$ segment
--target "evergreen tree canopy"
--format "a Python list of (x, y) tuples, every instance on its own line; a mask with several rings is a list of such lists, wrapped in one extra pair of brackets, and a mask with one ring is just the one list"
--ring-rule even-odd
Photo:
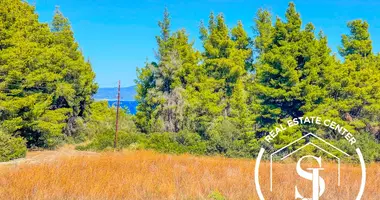
[(158, 51), (156, 54), (157, 62), (147, 63), (145, 67), (141, 69), (137, 69), (138, 73), (137, 86), (137, 91), (138, 111), (136, 115), (136, 120), (139, 127), (145, 132), (166, 131), (177, 132), (183, 129), (186, 125), (184, 114), (186, 102), (183, 96), (187, 87), (192, 83), (196, 82), (195, 72), (196, 66), (199, 61), (199, 53), (193, 47), (193, 43), (189, 43), (188, 36), (184, 30), (180, 30), (171, 34), (170, 27), (170, 17), (168, 11), (165, 9), (163, 21), (160, 21), (158, 24), (161, 29), (161, 35), (156, 36), (158, 47)]
[[(310, 23), (304, 25), (294, 4), (290, 3), (283, 19), (277, 17), (274, 22), (270, 12), (260, 9), (255, 17), (254, 38), (249, 36), (240, 20), (231, 28), (227, 26), (223, 14), (210, 14), (207, 25), (200, 23), (200, 37), (203, 47), (202, 52), (196, 50), (185, 29), (172, 32), (169, 12), (165, 10), (162, 21), (158, 22), (160, 34), (156, 36), (157, 47), (155, 60), (146, 63), (143, 68), (137, 68), (137, 99), (138, 104), (136, 116), (121, 114), (121, 131), (124, 145), (141, 142), (148, 147), (168, 152), (190, 152), (250, 157), (258, 152), (264, 137), (277, 125), (293, 118), (307, 116), (318, 116), (330, 119), (343, 126), (353, 133), (367, 160), (380, 160), (380, 55), (373, 52), (368, 23), (362, 20), (353, 20), (347, 24), (350, 33), (342, 35), (342, 45), (338, 49), (342, 59), (337, 59), (328, 46), (328, 40), (321, 30), (317, 35), (314, 26)], [(107, 102), (93, 103), (92, 96), (97, 90), (90, 62), (85, 60), (76, 41), (69, 20), (56, 8), (51, 26), (39, 22), (33, 6), (23, 1), (0, 0), (0, 135), (5, 153), (0, 160), (7, 160), (26, 155), (25, 141), (28, 147), (54, 148), (67, 138), (81, 136), (94, 139), (89, 146), (95, 149), (103, 149), (113, 144), (114, 125), (112, 121), (115, 110), (107, 107)], [(300, 125), (282, 132), (274, 140), (274, 148), (283, 147), (306, 133), (313, 132), (350, 153), (356, 152), (336, 130), (310, 125)], [(148, 135), (138, 135), (138, 130)]]
[[(369, 37), (368, 24), (361, 20), (354, 20), (347, 24), (351, 34), (342, 36), (342, 46), (339, 50), (345, 61), (335, 68), (331, 69), (327, 78), (331, 84), (327, 88), (328, 98), (317, 108), (315, 112), (331, 118), (348, 128), (355, 136), (366, 155), (366, 159), (371, 160), (380, 158), (379, 150), (380, 128), (379, 118), (380, 114), (380, 73), (379, 56), (372, 53), (372, 42)], [(332, 131), (327, 131), (326, 137), (336, 140), (339, 139), (335, 134), (328, 134)], [(351, 149), (352, 153), (355, 150)]]
[(202, 23), (200, 31), (204, 49), (202, 62), (200, 67), (202, 71), (200, 83), (198, 85), (198, 90), (194, 97), (198, 99), (196, 111), (198, 120), (197, 121), (198, 127), (197, 131), (203, 132), (214, 123), (219, 123), (223, 120), (230, 120), (234, 122), (236, 126), (244, 130), (251, 130), (253, 125), (250, 109), (248, 105), (249, 101), (249, 95), (246, 87), (251, 75), (252, 66), (251, 61), (252, 55), (252, 51), (250, 47), (250, 39), (244, 29), (242, 22), (239, 21), (237, 25), (230, 30), (225, 23), (224, 17), (221, 13), (215, 17), (211, 12), (207, 29)]
[(59, 10), (56, 10), (51, 30), (47, 24), (40, 23), (33, 7), (22, 1), (4, 0), (0, 2), (0, 107), (1, 129), (13, 135), (20, 135), (27, 139), (29, 146), (54, 147), (62, 141), (64, 137), (75, 134), (76, 118), (85, 117), (88, 110), (88, 106), (97, 87), (94, 83), (95, 75), (89, 63), (85, 61), (82, 54), (78, 49), (78, 45), (75, 41), (68, 21)]
[(349, 22), (348, 23), (347, 25), (350, 30), (350, 35), (342, 35), (342, 47), (339, 48), (339, 51), (342, 57), (347, 57), (351, 55), (358, 55), (362, 57), (366, 57), (372, 54), (372, 42), (370, 39), (370, 35), (368, 31), (369, 26), (367, 22), (360, 20), (354, 20)]
[[(330, 54), (331, 50), (327, 47), (327, 38), (321, 33), (315, 37), (314, 26), (310, 23), (306, 24), (303, 30), (300, 15), (296, 10), (294, 4), (290, 3), (285, 15), (287, 21), (283, 22), (278, 16), (273, 26), (270, 13), (265, 10), (259, 10), (255, 20), (256, 24), (255, 30), (257, 34), (255, 41), (255, 47), (258, 54), (255, 64), (256, 72), (256, 93), (258, 100), (259, 113), (257, 120), (259, 127), (257, 134), (258, 138), (268, 133), (275, 124), (281, 123), (289, 119), (302, 116), (306, 113), (311, 111), (319, 104), (323, 101), (327, 94), (323, 88), (328, 84), (325, 78), (328, 73), (329, 68), (334, 67), (335, 59)], [(281, 141), (276, 141), (279, 145), (287, 144), (302, 135), (302, 130), (285, 134), (281, 137)]]

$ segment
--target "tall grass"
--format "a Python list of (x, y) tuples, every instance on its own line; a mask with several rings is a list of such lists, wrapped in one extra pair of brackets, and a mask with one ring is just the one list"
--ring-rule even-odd
[[(254, 172), (254, 160), (233, 159), (218, 157), (199, 157), (188, 155), (173, 155), (161, 154), (149, 151), (128, 151), (130, 152), (105, 153), (94, 156), (87, 156), (61, 157), (57, 161), (40, 164), (23, 164), (18, 166), (0, 167), (0, 199), (59, 200), (137, 199), (211, 199), (216, 193), (222, 195), (227, 199), (258, 199), (256, 194), (253, 176)], [(260, 177), (261, 186), (267, 199), (294, 199), (294, 186), (297, 185), (304, 194), (310, 196), (311, 181), (303, 180), (296, 175), (294, 163), (274, 164), (274, 193), (269, 193), (269, 163), (263, 163), (260, 168), (261, 179)], [(325, 170), (321, 175), (325, 180), (328, 188), (321, 199), (354, 199), (359, 189), (361, 174), (360, 167), (351, 165), (342, 165), (342, 173), (341, 186), (337, 188), (336, 165), (332, 163), (324, 166)], [(374, 164), (368, 166), (368, 174), (367, 185), (363, 199), (368, 200), (375, 200), (380, 199), (380, 165)]]

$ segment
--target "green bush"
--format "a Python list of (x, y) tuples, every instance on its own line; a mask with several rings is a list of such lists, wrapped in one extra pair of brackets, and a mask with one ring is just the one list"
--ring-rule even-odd
[[(91, 115), (85, 120), (77, 120), (76, 123), (79, 129), (77, 135), (78, 139), (83, 141), (87, 139), (91, 140), (92, 139), (99, 134), (103, 134), (108, 131), (115, 131), (116, 113), (116, 107), (109, 107), (107, 101), (96, 101), (91, 104)], [(121, 132), (136, 133), (137, 131), (136, 127), (133, 120), (133, 116), (128, 114), (122, 110), (119, 113), (119, 131)]]
[(0, 132), (0, 162), (8, 161), (14, 159), (18, 158), (25, 157), (27, 149), (26, 146), (26, 142), (23, 138), (17, 137), (12, 137), (11, 135)]
[(171, 133), (163, 132), (165, 133), (154, 133), (150, 134), (147, 141), (146, 142), (145, 147), (149, 149), (153, 149), (158, 151), (167, 153), (170, 152), (174, 152), (178, 153), (180, 152), (184, 152), (183, 147), (178, 144), (175, 140), (175, 139)]
[[(108, 107), (108, 103), (105, 101), (98, 101), (91, 104), (91, 114), (86, 121), (78, 122), (80, 129), (78, 134), (75, 139), (79, 142), (89, 140), (90, 142), (89, 144), (76, 147), (79, 150), (92, 150), (99, 151), (115, 147), (114, 146), (115, 123), (116, 119), (116, 107)], [(135, 125), (132, 119), (134, 117), (125, 113), (127, 112), (119, 112), (119, 123), (118, 144), (118, 148), (127, 148), (134, 143), (138, 143), (145, 138), (145, 135), (139, 134), (136, 129)]]
[(234, 125), (234, 123), (228, 120), (223, 120), (223, 121), (216, 123), (207, 130), (207, 138), (208, 142), (207, 149), (207, 154), (211, 155), (218, 154), (224, 155), (228, 157), (250, 157), (251, 153), (251, 150), (249, 146), (249, 142), (251, 141), (255, 134), (249, 133), (245, 133)]
[[(89, 144), (83, 146), (79, 146), (75, 149), (80, 150), (92, 150), (99, 151), (111, 148), (115, 147), (114, 146), (114, 142), (115, 132), (110, 130), (96, 135), (95, 135)], [(119, 132), (118, 135), (118, 139), (117, 148), (121, 149), (124, 148), (128, 148), (131, 144), (138, 143), (144, 139), (145, 135), (144, 135), (137, 133), (133, 133)]]
[[(362, 133), (364, 134), (359, 134), (355, 135), (356, 139), (358, 140), (357, 142), (364, 156), (365, 161), (368, 162), (374, 161), (379, 162), (380, 160), (380, 147), (379, 143), (377, 143), (374, 137), (374, 136), (369, 133)], [(347, 145), (347, 141), (345, 141), (346, 146)], [(354, 154), (354, 152), (350, 154)]]
[(226, 200), (226, 196), (225, 198), (219, 191), (215, 190), (216, 191), (212, 191), (208, 196), (209, 199), (210, 197), (210, 200)]
[(196, 154), (200, 155), (205, 154), (207, 145), (207, 143), (201, 139), (201, 137), (196, 133), (186, 131), (182, 131), (178, 133), (170, 133), (166, 132), (162, 133), (154, 133), (150, 134), (144, 146), (149, 149), (158, 150), (156, 151), (167, 153), (187, 153)]
[[(207, 143), (201, 139), (201, 138), (198, 134), (186, 131), (182, 131), (178, 133), (170, 133), (166, 132), (162, 133), (153, 133), (149, 135), (142, 134), (138, 133), (127, 133), (121, 131), (118, 135), (118, 149), (127, 148), (133, 149), (140, 148), (150, 149), (166, 153), (189, 153), (194, 154), (201, 155), (206, 153)], [(114, 142), (114, 136), (115, 132), (111, 130), (95, 135), (89, 144), (82, 146), (78, 146), (76, 150), (91, 150), (100, 151), (108, 149), (113, 148)]]
[(199, 134), (187, 131), (181, 131), (175, 135), (176, 137), (176, 142), (185, 147), (186, 152), (190, 153), (195, 154), (201, 155), (206, 153), (207, 147), (207, 142), (203, 140)]

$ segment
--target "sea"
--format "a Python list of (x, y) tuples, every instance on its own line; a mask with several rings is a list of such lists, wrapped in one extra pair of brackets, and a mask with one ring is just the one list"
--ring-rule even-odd
[[(138, 104), (137, 101), (120, 101), (120, 107), (126, 110), (127, 110), (128, 113), (134, 115), (136, 114), (136, 108)], [(115, 100), (108, 100), (108, 104), (110, 107), (115, 106), (117, 105), (117, 101)]]

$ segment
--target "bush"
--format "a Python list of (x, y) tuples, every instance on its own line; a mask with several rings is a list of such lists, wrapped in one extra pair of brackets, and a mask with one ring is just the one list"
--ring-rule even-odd
[(176, 142), (185, 147), (186, 152), (190, 153), (195, 154), (201, 155), (206, 153), (207, 146), (207, 142), (203, 140), (199, 134), (187, 131), (181, 131), (175, 135), (176, 137)]
[[(79, 126), (76, 140), (80, 141), (91, 140), (99, 135), (106, 134), (106, 132), (115, 132), (116, 111), (116, 107), (109, 107), (107, 101), (96, 101), (91, 104), (91, 114), (86, 121), (81, 121), (79, 120), (75, 123)], [(136, 133), (137, 131), (136, 127), (132, 119), (134, 117), (127, 114), (120, 109), (119, 118), (119, 131), (129, 133)]]
[[(95, 135), (93, 139), (88, 145), (83, 146), (79, 146), (75, 149), (80, 150), (92, 150), (99, 151), (111, 148), (115, 147), (114, 146), (114, 140), (115, 132), (110, 130), (100, 134)], [(118, 135), (118, 144), (117, 148), (120, 149), (124, 148), (128, 148), (131, 144), (138, 143), (144, 139), (144, 135), (136, 133), (131, 133), (119, 132)]]
[(250, 133), (245, 133), (234, 125), (234, 123), (228, 120), (223, 120), (223, 121), (216, 123), (207, 130), (207, 136), (206, 136), (208, 140), (207, 153), (211, 155), (218, 154), (224, 155), (228, 157), (250, 157), (251, 153), (250, 146), (249, 148), (249, 143), (252, 139), (254, 135)]
[[(114, 147), (115, 122), (116, 120), (116, 107), (108, 107), (108, 103), (105, 101), (99, 101), (91, 104), (91, 115), (86, 121), (78, 123), (80, 127), (79, 133), (75, 139), (80, 142), (81, 141), (90, 140), (90, 143), (87, 145), (77, 147), (78, 150), (92, 150), (99, 151), (112, 148)], [(126, 114), (126, 112), (121, 111), (119, 114), (119, 123), (118, 144), (118, 148), (127, 148), (134, 143), (138, 143), (146, 137), (144, 135), (137, 133), (137, 131), (131, 115)]]
[(26, 145), (26, 141), (22, 138), (18, 137), (12, 137), (11, 135), (0, 132), (0, 162), (8, 161), (14, 159), (18, 158), (25, 157), (27, 149)]
[(155, 150), (166, 153), (187, 153), (196, 154), (200, 155), (205, 154), (207, 145), (206, 144), (197, 133), (193, 133), (188, 131), (182, 131), (178, 133), (170, 133), (166, 132), (162, 133), (154, 133), (150, 134), (146, 142), (145, 146), (146, 148)]
[[(127, 148), (133, 149), (137, 149), (141, 148), (150, 149), (165, 153), (189, 153), (194, 154), (201, 155), (206, 153), (207, 143), (201, 139), (201, 138), (198, 134), (186, 131), (182, 131), (178, 133), (170, 133), (166, 132), (162, 133), (153, 133), (149, 135), (146, 135), (138, 133), (131, 133), (119, 132), (118, 137), (118, 149)], [(100, 134), (95, 135), (89, 144), (82, 146), (78, 146), (76, 150), (92, 150), (99, 151), (108, 149), (113, 148), (114, 142), (114, 131), (110, 130)]]

